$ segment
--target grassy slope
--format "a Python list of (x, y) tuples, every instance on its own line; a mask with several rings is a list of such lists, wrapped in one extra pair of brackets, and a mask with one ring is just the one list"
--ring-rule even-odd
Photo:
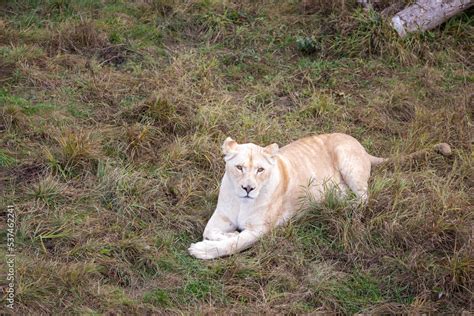
[[(16, 1), (2, 7), (0, 18), (0, 101), (2, 205), (15, 203), (18, 215), (17, 250), (17, 308), (19, 312), (132, 313), (169, 311), (236, 312), (380, 311), (468, 311), (473, 287), (472, 224), (472, 93), (473, 89), (472, 48), (474, 29), (472, 14), (458, 17), (433, 32), (400, 40), (376, 14), (362, 12), (341, 1), (329, 6), (323, 1), (262, 2), (258, 5), (214, 1), (73, 1)], [(227, 135), (244, 142), (285, 144), (307, 134), (341, 131), (357, 137), (371, 153), (384, 156), (399, 155), (446, 140), (453, 146), (454, 154), (450, 159), (435, 156), (429, 160), (374, 170), (369, 206), (355, 210), (329, 198), (327, 204), (310, 206), (303, 218), (277, 230), (242, 255), (208, 262), (195, 260), (185, 253), (190, 242), (198, 240), (215, 204), (223, 165), (218, 147)], [(312, 37), (315, 51), (305, 56), (297, 47), (297, 37)]]

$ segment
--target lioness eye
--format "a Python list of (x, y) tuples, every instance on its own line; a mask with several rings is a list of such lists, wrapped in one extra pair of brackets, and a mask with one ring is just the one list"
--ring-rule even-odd
[(261, 167), (257, 169), (257, 172), (260, 173), (264, 171), (264, 168)]
[(244, 168), (240, 165), (237, 165), (236, 168), (240, 171), (244, 170), (242, 169)]

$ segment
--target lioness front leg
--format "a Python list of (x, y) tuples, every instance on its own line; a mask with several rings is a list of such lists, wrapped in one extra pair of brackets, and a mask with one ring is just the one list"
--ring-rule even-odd
[(236, 230), (236, 225), (224, 214), (220, 211), (216, 210), (210, 219), (205, 228), (203, 235), (204, 240), (218, 241), (232, 237), (239, 234)]
[(264, 232), (260, 231), (245, 230), (240, 233), (230, 238), (225, 239), (217, 241), (209, 240), (205, 240), (201, 242), (191, 244), (188, 250), (191, 255), (197, 258), (202, 259), (212, 259), (237, 253), (250, 247), (262, 236)]

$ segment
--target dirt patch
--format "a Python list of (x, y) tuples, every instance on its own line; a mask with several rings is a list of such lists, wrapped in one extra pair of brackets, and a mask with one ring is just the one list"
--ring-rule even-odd
[(0, 182), (2, 187), (7, 187), (7, 183), (12, 183), (16, 186), (25, 185), (36, 182), (40, 178), (45, 176), (48, 171), (48, 167), (44, 163), (37, 161), (32, 161), (10, 168), (4, 172), (0, 172)]
[(8, 63), (1, 61), (0, 62), (0, 83), (5, 82), (9, 80), (11, 80), (11, 78), (14, 73), (16, 68), (14, 64), (12, 63)]
[(112, 45), (102, 48), (98, 53), (99, 58), (103, 61), (101, 63), (112, 64), (116, 66), (122, 64), (126, 61), (130, 54), (130, 52), (126, 47), (126, 45), (120, 44), (118, 45)]

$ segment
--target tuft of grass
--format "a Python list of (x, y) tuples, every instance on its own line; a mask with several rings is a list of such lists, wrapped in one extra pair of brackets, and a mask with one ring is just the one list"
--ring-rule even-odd
[(17, 160), (15, 158), (11, 156), (3, 150), (0, 150), (0, 166), (3, 167), (9, 167), (15, 164)]
[(7, 105), (2, 107), (2, 114), (1, 121), (6, 130), (11, 130), (15, 128), (24, 128), (29, 127), (28, 119), (18, 106), (14, 105)]
[(105, 34), (98, 29), (92, 21), (81, 21), (80, 23), (69, 25), (67, 23), (63, 30), (58, 31), (55, 38), (53, 38), (50, 44), (50, 50), (55, 51), (60, 51), (81, 54), (90, 54), (105, 48), (107, 44), (107, 40)]
[(64, 189), (62, 188), (60, 183), (53, 178), (44, 178), (31, 190), (30, 195), (37, 200), (44, 203), (49, 206), (56, 205), (57, 201), (61, 196), (61, 194)]
[(338, 108), (331, 96), (326, 95), (313, 95), (306, 106), (304, 106), (298, 114), (298, 117), (313, 117), (313, 118), (336, 114), (338, 112)]
[(70, 132), (68, 131), (61, 135), (56, 139), (60, 148), (60, 152), (66, 164), (75, 163), (92, 158), (96, 154), (93, 141), (92, 142), (90, 133), (81, 131), (77, 132)]
[(95, 140), (92, 138), (92, 134), (83, 130), (76, 131), (70, 130), (65, 130), (54, 137), (56, 144), (55, 148), (52, 150), (47, 147), (43, 147), (43, 153), (52, 169), (60, 173), (64, 176), (71, 175), (78, 170), (86, 170), (96, 167), (101, 154), (99, 147)]
[(163, 124), (169, 124), (173, 122), (175, 118), (176, 112), (176, 107), (171, 103), (165, 99), (163, 99), (158, 96), (156, 96), (146, 104), (146, 115), (155, 120)]

